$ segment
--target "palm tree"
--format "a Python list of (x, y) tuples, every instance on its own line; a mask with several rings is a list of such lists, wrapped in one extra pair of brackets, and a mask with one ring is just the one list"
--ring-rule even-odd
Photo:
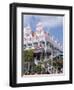
[(29, 49), (29, 50), (24, 51), (24, 62), (27, 62), (28, 65), (27, 70), (29, 73), (30, 71), (31, 67), (30, 69), (31, 63), (32, 63), (34, 59), (33, 58), (34, 53), (33, 49)]

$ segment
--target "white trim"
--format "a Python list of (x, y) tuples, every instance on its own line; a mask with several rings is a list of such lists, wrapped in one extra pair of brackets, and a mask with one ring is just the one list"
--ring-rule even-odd
[[(39, 9), (35, 8), (21, 8), (23, 7), (19, 8), (18, 6), (17, 11), (17, 83), (25, 83), (34, 82), (38, 82), (51, 81), (49, 82), (54, 81), (60, 81), (69, 80), (69, 11), (67, 10), (61, 10), (57, 9), (59, 10), (51, 9), (43, 9), (37, 8)], [(29, 10), (30, 13), (45, 13), (52, 14), (50, 13), (55, 14), (65, 14), (64, 20), (65, 22), (64, 21), (64, 26), (63, 31), (64, 29), (63, 33), (64, 31), (64, 41), (63, 39), (64, 43), (63, 46), (64, 44), (64, 73), (59, 75), (43, 75), (45, 76), (39, 75), (40, 76), (37, 75), (33, 76), (29, 76), (21, 77), (21, 46), (22, 48), (21, 43), (21, 25), (22, 27), (21, 22), (21, 14), (22, 12), (26, 12), (26, 14)]]

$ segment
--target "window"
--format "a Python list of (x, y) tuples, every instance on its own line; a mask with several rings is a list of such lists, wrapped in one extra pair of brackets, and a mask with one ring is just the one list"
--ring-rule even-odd
[(28, 44), (29, 47), (33, 46), (31, 45), (33, 44)]
[(26, 43), (24, 46), (24, 50), (26, 47)]
[(40, 44), (43, 46), (45, 46), (45, 42), (44, 41), (40, 41)]
[(51, 47), (51, 46), (50, 42), (46, 42), (47, 47)]
[(37, 42), (33, 43), (35, 48), (36, 47), (38, 46), (38, 43)]

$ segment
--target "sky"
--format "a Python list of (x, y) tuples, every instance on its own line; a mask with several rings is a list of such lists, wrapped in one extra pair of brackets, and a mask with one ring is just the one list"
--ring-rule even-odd
[(55, 16), (51, 15), (46, 16), (44, 15), (25, 15), (24, 13), (23, 18), (23, 27), (25, 27), (29, 25), (32, 29), (32, 31), (35, 31), (36, 29), (36, 25), (38, 22), (42, 22), (43, 26), (45, 31), (49, 33), (52, 37), (53, 35), (53, 38), (62, 44), (63, 44), (63, 16), (57, 16), (53, 15)]

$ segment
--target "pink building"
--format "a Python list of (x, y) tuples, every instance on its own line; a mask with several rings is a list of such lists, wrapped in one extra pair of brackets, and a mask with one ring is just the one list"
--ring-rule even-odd
[(36, 63), (37, 60), (40, 61), (40, 57), (42, 53), (43, 54), (45, 59), (44, 58), (45, 61), (52, 57), (52, 58), (55, 57), (60, 54), (63, 54), (62, 44), (61, 46), (59, 42), (58, 44), (57, 41), (53, 39), (54, 38), (50, 35), (48, 35), (50, 34), (46, 32), (45, 33), (44, 28), (41, 22), (40, 22), (36, 25), (36, 29), (35, 32), (32, 32), (32, 30), (30, 26), (24, 27), (24, 28), (23, 32), (24, 30), (23, 35), (23, 42), (24, 40), (23, 46), (24, 50), (34, 49), (34, 53), (36, 54), (35, 57), (36, 62), (35, 60), (36, 64), (37, 62)]

